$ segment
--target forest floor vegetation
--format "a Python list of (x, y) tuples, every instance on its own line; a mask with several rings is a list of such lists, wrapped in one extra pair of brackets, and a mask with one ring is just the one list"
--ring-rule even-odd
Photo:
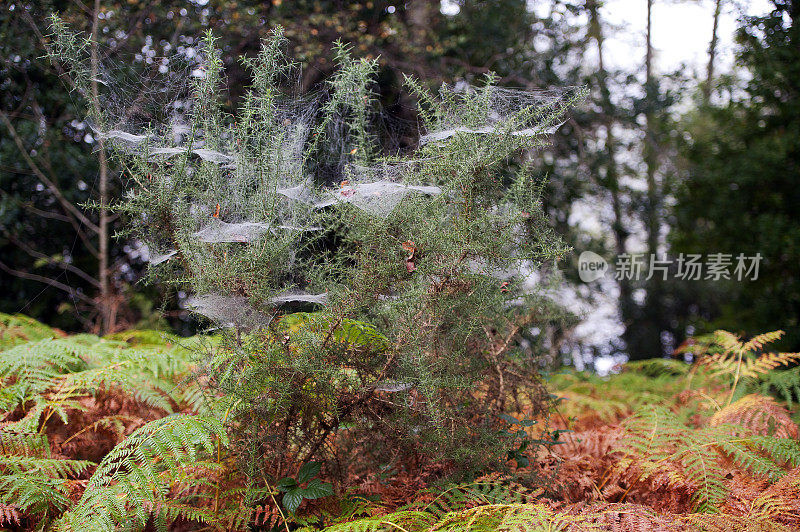
[(244, 504), (245, 487), (224, 429), (224, 413), (193, 376), (192, 346), (206, 338), (180, 338), (156, 331), (130, 331), (103, 337), (65, 334), (22, 316), (0, 315), (0, 445), (0, 529), (112, 530), (121, 528), (182, 530), (633, 530), (800, 530), (800, 454), (796, 407), (798, 375), (793, 354), (766, 352), (765, 346), (780, 334), (764, 334), (745, 343), (726, 332), (699, 338), (681, 347), (696, 358), (694, 365), (670, 358), (625, 364), (607, 377), (564, 369), (546, 377), (548, 389), (556, 398), (554, 411), (547, 417), (535, 416), (520, 403), (503, 415), (509, 430), (519, 435), (520, 447), (508, 451), (509, 462), (497, 471), (483, 471), (467, 482), (447, 483), (448, 463), (399, 463), (352, 478), (338, 478), (319, 463), (298, 464), (297, 473), (280, 479), (253, 504)]

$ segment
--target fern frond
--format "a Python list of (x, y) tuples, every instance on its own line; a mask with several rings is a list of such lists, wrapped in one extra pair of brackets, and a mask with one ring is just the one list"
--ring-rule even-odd
[(9, 433), (37, 433), (40, 427), (40, 419), (42, 414), (47, 408), (47, 401), (41, 397), (37, 397), (32, 407), (25, 413), (24, 417), (16, 421), (10, 422), (4, 425), (3, 431)]
[(29, 457), (11, 456), (0, 456), (0, 468), (7, 468), (7, 470), (15, 472), (38, 473), (45, 475), (58, 477), (79, 476), (95, 463), (88, 461)]
[(796, 366), (790, 369), (779, 371), (771, 371), (756, 378), (747, 380), (747, 389), (751, 391), (756, 391), (763, 395), (774, 395), (786, 402), (787, 407), (791, 409), (800, 398), (800, 366)]
[(498, 504), (479, 506), (444, 516), (440, 521), (427, 530), (431, 531), (466, 532), (492, 532), (502, 530), (528, 532), (538, 532), (543, 530), (562, 531), (571, 530), (578, 531), (601, 530), (600, 525), (591, 523), (592, 516), (584, 515), (572, 515), (560, 513), (543, 504), (513, 504), (503, 505)]
[(743, 345), (740, 340), (739, 336), (724, 330), (716, 330), (713, 336), (716, 343), (722, 347), (725, 351), (736, 354), (739, 354), (743, 352)]
[(778, 367), (783, 366), (787, 366), (800, 361), (800, 353), (765, 353), (755, 360), (749, 360), (741, 374), (746, 377), (756, 377), (765, 374)]
[(62, 527), (73, 530), (115, 530), (118, 525), (127, 524), (143, 528), (152, 515), (160, 522), (181, 516), (201, 520), (210, 519), (204, 510), (187, 504), (181, 497), (167, 497), (172, 488), (183, 483), (202, 480), (185, 472), (185, 468), (196, 467), (202, 456), (207, 456), (216, 451), (218, 445), (225, 446), (229, 443), (222, 424), (213, 418), (175, 414), (149, 423), (138, 429), (106, 455), (88, 482), (87, 488), (77, 506), (62, 517)]
[[(687, 480), (697, 488), (692, 495), (692, 500), (695, 510), (702, 513), (714, 512), (725, 498), (728, 492), (718, 454), (713, 447), (704, 445), (698, 441), (694, 441), (687, 445), (681, 446), (679, 453), (676, 457), (684, 468), (684, 473)], [(716, 443), (711, 440), (704, 443)]]
[(762, 350), (764, 345), (775, 342), (784, 335), (784, 331), (780, 330), (764, 333), (755, 336), (742, 346), (742, 351), (747, 352), (759, 351)]
[(4, 503), (0, 503), (0, 526), (7, 524), (13, 524), (19, 526), (21, 523), (20, 518), (21, 520), (22, 514), (20, 508), (14, 505)]
[(131, 364), (124, 362), (118, 362), (110, 365), (66, 374), (58, 378), (58, 387), (54, 394), (58, 397), (68, 397), (72, 395), (84, 395), (97, 389), (110, 389), (114, 387), (118, 388), (135, 398), (142, 403), (172, 413), (172, 405), (170, 404), (168, 392), (174, 387), (170, 384), (162, 382), (151, 375), (138, 376), (136, 371), (130, 371)]
[(688, 530), (701, 530), (705, 532), (762, 532), (766, 531), (773, 532), (790, 532), (791, 529), (777, 522), (767, 519), (759, 519), (749, 516), (745, 517), (726, 514), (688, 514), (682, 521), (691, 528)]
[(750, 433), (781, 438), (798, 438), (798, 427), (792, 420), (787, 410), (770, 397), (757, 394), (750, 394), (721, 409), (713, 415), (709, 422), (710, 426), (718, 426), (724, 424), (731, 424), (738, 425)]
[(716, 442), (717, 447), (723, 452), (735, 463), (754, 474), (762, 476), (774, 481), (782, 477), (786, 473), (765, 453), (760, 453), (758, 448), (753, 440), (747, 438), (745, 439), (735, 439), (729, 440), (721, 439)]
[(68, 480), (61, 478), (53, 478), (41, 474), (37, 473), (20, 473), (0, 476), (0, 493), (4, 501), (14, 505), (27, 514), (59, 514), (68, 508), (73, 502), (69, 499)]
[(410, 505), (408, 509), (417, 509), (430, 513), (438, 518), (450, 513), (457, 512), (475, 506), (489, 504), (516, 504), (533, 502), (542, 495), (543, 490), (533, 490), (525, 487), (502, 475), (487, 475), (472, 482), (450, 486), (446, 489), (431, 489), (427, 491), (437, 495), (428, 502)]
[(6, 380), (11, 378), (15, 379), (15, 398), (19, 403), (34, 395), (41, 394), (51, 387), (53, 379), (63, 372), (84, 366), (84, 358), (90, 355), (90, 349), (71, 338), (67, 339), (46, 339), (19, 345), (0, 353), (0, 379)]
[(435, 524), (437, 520), (432, 514), (421, 511), (402, 510), (387, 515), (360, 519), (346, 523), (342, 523), (323, 529), (327, 532), (395, 532), (403, 530), (410, 532), (421, 532), (424, 530), (430, 530), (431, 526)]
[(783, 464), (788, 464), (792, 467), (796, 467), (800, 466), (800, 441), (794, 438), (780, 438), (756, 435), (748, 438), (747, 442), (753, 447), (759, 450), (772, 458), (775, 462)]
[(722, 469), (715, 447), (714, 435), (705, 431), (697, 431), (685, 426), (674, 413), (660, 406), (651, 406), (642, 410), (624, 424), (625, 436), (619, 441), (619, 447), (624, 454), (624, 459), (620, 461), (618, 467), (625, 469), (635, 468), (641, 470), (636, 481), (646, 479), (655, 474), (665, 472), (665, 461), (681, 467), (677, 470), (672, 471), (672, 484), (677, 480), (682, 480), (694, 487), (693, 503), (699, 511), (712, 511), (724, 498), (726, 491)]
[(5, 425), (0, 431), (0, 453), (4, 456), (14, 456), (29, 457), (50, 458), (50, 449), (47, 435), (33, 431), (27, 432), (15, 431)]

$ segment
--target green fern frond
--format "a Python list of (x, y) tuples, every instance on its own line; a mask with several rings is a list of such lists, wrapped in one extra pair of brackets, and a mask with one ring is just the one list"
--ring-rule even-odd
[(6, 424), (3, 428), (3, 432), (16, 433), (36, 433), (40, 430), (41, 424), (41, 416), (49, 408), (48, 401), (44, 398), (40, 396), (34, 399), (34, 403), (21, 419)]
[(45, 475), (40, 472), (29, 473), (25, 472), (7, 475), (0, 475), (0, 495), (5, 503), (14, 505), (27, 514), (58, 515), (69, 507), (73, 503), (69, 498), (68, 480), (61, 478), (55, 478)]
[(51, 515), (57, 515), (65, 510), (71, 503), (67, 485), (68, 479), (78, 477), (94, 464), (88, 461), (78, 460), (66, 460), (50, 458), (50, 450), (46, 435), (37, 433), (12, 433), (5, 426), (0, 434), (0, 496), (5, 504), (11, 504), (28, 515), (38, 515), (46, 518)]
[(783, 464), (788, 464), (792, 467), (796, 467), (800, 466), (800, 442), (792, 438), (778, 438), (770, 436), (755, 435), (748, 438), (747, 443), (756, 449), (771, 457), (775, 462)]
[(691, 530), (701, 530), (705, 532), (762, 532), (766, 531), (773, 532), (790, 532), (791, 529), (771, 519), (760, 519), (749, 516), (736, 516), (728, 514), (690, 514), (680, 520)]
[(495, 504), (515, 504), (532, 502), (541, 494), (513, 482), (509, 479), (501, 477), (479, 479), (473, 482), (455, 485), (443, 490), (430, 490), (434, 493), (439, 493), (433, 500), (421, 506), (412, 506), (408, 508), (418, 508), (439, 518), (449, 513), (457, 512), (476, 505)]
[(81, 368), (85, 366), (84, 357), (88, 357), (91, 353), (90, 349), (81, 343), (70, 339), (46, 339), (19, 345), (0, 353), (0, 380), (15, 379), (16, 390), (15, 394), (20, 401), (24, 400), (33, 395), (40, 394), (47, 390), (52, 384), (53, 379), (60, 374), (67, 371)]
[(433, 515), (427, 512), (419, 511), (402, 510), (387, 515), (360, 519), (346, 523), (341, 523), (330, 527), (324, 528), (325, 532), (395, 532), (403, 530), (409, 532), (420, 532), (424, 530), (428, 530), (438, 521)]
[(46, 435), (35, 431), (17, 431), (7, 425), (0, 429), (0, 457), (11, 456), (25, 457), (50, 458), (50, 449), (48, 439)]
[(59, 380), (59, 388), (55, 395), (69, 394), (86, 395), (86, 392), (93, 392), (96, 388), (105, 389), (118, 388), (130, 395), (142, 403), (172, 413), (172, 406), (169, 400), (169, 392), (174, 386), (168, 383), (160, 381), (153, 376), (137, 375), (138, 371), (130, 372), (131, 363), (121, 362), (106, 366), (65, 374)]
[(664, 376), (677, 377), (687, 374), (690, 366), (686, 363), (678, 360), (658, 358), (636, 361), (626, 362), (622, 370), (645, 375), (651, 377), (659, 377)]
[(572, 515), (557, 512), (543, 504), (485, 504), (455, 512), (450, 512), (438, 518), (432, 514), (424, 512), (399, 511), (388, 515), (363, 519), (326, 528), (325, 532), (384, 532), (400, 530), (410, 532), (490, 532), (503, 531), (542, 532), (603, 530), (600, 525), (591, 522), (597, 517), (593, 514), (579, 515)]
[(764, 395), (773, 395), (786, 402), (787, 406), (791, 409), (800, 399), (800, 366), (796, 366), (789, 369), (780, 371), (771, 371), (754, 379), (748, 379), (746, 382), (747, 391), (756, 391)]
[(469, 532), (517, 531), (524, 532), (564, 531), (568, 530), (575, 531), (603, 530), (600, 525), (591, 523), (593, 515), (570, 515), (557, 512), (544, 504), (498, 504), (496, 505), (484, 505), (462, 511), (449, 514), (429, 529), (430, 531)]
[(16, 473), (26, 473), (31, 474), (40, 473), (44, 475), (60, 477), (65, 478), (71, 476), (76, 477), (80, 475), (90, 467), (96, 464), (92, 462), (83, 460), (72, 460), (30, 457), (10, 456), (0, 456), (0, 468), (6, 471), (10, 471)]
[(185, 473), (185, 468), (196, 467), (203, 457), (212, 455), (218, 447), (228, 445), (227, 436), (221, 423), (213, 418), (175, 414), (152, 422), (138, 429), (106, 455), (88, 482), (86, 491), (76, 507), (63, 515), (61, 522), (62, 527), (72, 530), (114, 530), (121, 525), (128, 525), (142, 530), (152, 515), (162, 524), (179, 516), (205, 521), (212, 519), (201, 508), (190, 505), (179, 496), (169, 497), (171, 487), (193, 479), (202, 484), (203, 480)]
[(715, 512), (726, 496), (728, 491), (723, 472), (716, 449), (707, 444), (716, 443), (708, 441), (700, 443), (699, 439), (681, 447), (675, 457), (683, 466), (686, 479), (697, 488), (692, 497), (695, 511), (702, 513)]
[(64, 333), (43, 324), (34, 319), (24, 315), (19, 314), (11, 315), (0, 312), (0, 352), (8, 349), (22, 343), (50, 338), (63, 337)]

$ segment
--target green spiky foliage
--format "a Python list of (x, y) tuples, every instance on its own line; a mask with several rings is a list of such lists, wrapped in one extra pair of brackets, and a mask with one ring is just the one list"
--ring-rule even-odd
[(693, 491), (692, 501), (697, 513), (716, 512), (728, 493), (723, 459), (732, 460), (736, 465), (758, 476), (774, 481), (786, 474), (786, 466), (795, 467), (800, 463), (800, 444), (793, 438), (779, 438), (754, 434), (745, 427), (738, 425), (725, 425), (711, 426), (695, 429), (684, 424), (675, 413), (659, 405), (648, 405), (623, 424), (626, 432), (618, 447), (625, 457), (617, 464), (618, 470), (629, 472), (631, 485), (640, 482), (644, 482), (656, 475), (667, 475), (669, 484), (681, 484), (690, 486)]
[[(225, 418), (249, 478), (262, 479), (268, 465), (283, 474), (314, 458), (346, 466), (357, 452), (363, 464), (392, 462), (408, 458), (441, 459), (476, 470), (505, 457), (507, 439), (498, 418), (508, 400), (524, 388), (534, 410), (547, 409), (547, 398), (535, 380), (536, 361), (525, 357), (513, 341), (520, 329), (548, 316), (525, 283), (526, 273), (558, 257), (566, 249), (546, 226), (539, 199), (540, 186), (523, 165), (510, 172), (509, 162), (546, 143), (546, 131), (560, 123), (567, 109), (584, 95), (581, 89), (547, 97), (499, 89), (491, 75), (480, 89), (428, 91), (421, 82), (407, 78), (408, 89), (418, 98), (424, 128), (439, 135), (403, 156), (385, 153), (379, 142), (372, 82), (377, 62), (355, 59), (346, 45), (335, 44), (336, 70), (320, 94), (300, 97), (291, 91), (295, 65), (282, 54), (285, 40), (279, 28), (256, 57), (244, 61), (254, 80), (235, 115), (227, 111), (221, 61), (212, 35), (204, 37), (202, 63), (179, 98), (184, 132), (179, 135), (154, 112), (149, 121), (128, 119), (147, 101), (124, 101), (128, 112), (114, 114), (114, 99), (94, 121), (99, 132), (108, 136), (129, 181), (129, 193), (116, 207), (133, 222), (129, 232), (163, 255), (150, 266), (150, 277), (186, 287), (199, 296), (194, 308), (222, 327), (221, 342), (207, 352), (208, 383), (227, 398)], [(53, 53), (74, 71), (79, 90), (86, 70), (85, 43), (53, 18)], [(302, 317), (303, 327), (293, 327), (291, 300), (295, 293), (326, 295), (296, 299), (318, 308)], [(364, 340), (350, 341), (355, 329)]]

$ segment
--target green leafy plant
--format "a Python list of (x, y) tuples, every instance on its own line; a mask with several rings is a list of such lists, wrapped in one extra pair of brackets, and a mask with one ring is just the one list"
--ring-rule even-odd
[(51, 456), (49, 443), (46, 435), (35, 433), (13, 432), (4, 427), (0, 432), (0, 496), (6, 505), (15, 509), (17, 516), (24, 515), (31, 517), (43, 527), (47, 526), (71, 506), (69, 480), (85, 472), (94, 463), (84, 460), (74, 460), (56, 459)]
[(589, 530), (593, 528), (590, 521), (593, 516), (571, 516), (553, 511), (545, 505), (536, 502), (543, 490), (529, 490), (503, 477), (479, 479), (473, 482), (454, 485), (428, 491), (434, 498), (427, 503), (411, 503), (389, 514), (359, 519), (325, 528), (330, 532), (348, 532), (405, 530), (419, 532), (440, 530), (484, 532), (499, 530), (566, 530), (569, 525), (577, 526), (576, 530)]
[(196, 499), (208, 497), (212, 489), (197, 494), (192, 490), (186, 490), (187, 486), (210, 488), (203, 478), (191, 474), (198, 469), (214, 470), (218, 464), (213, 458), (218, 449), (218, 444), (227, 445), (227, 437), (221, 423), (215, 418), (175, 414), (152, 422), (138, 429), (109, 453), (98, 466), (89, 481), (83, 496), (76, 506), (64, 514), (59, 523), (60, 528), (67, 530), (117, 530), (121, 525), (143, 530), (152, 517), (160, 529), (165, 530), (168, 524), (180, 517), (196, 522), (210, 523), (217, 522), (218, 517), (208, 505), (198, 504)]
[(287, 477), (278, 480), (275, 485), (278, 490), (283, 493), (282, 502), (283, 507), (293, 515), (304, 499), (312, 500), (327, 497), (333, 495), (333, 488), (331, 484), (323, 482), (318, 478), (321, 466), (320, 462), (313, 461), (303, 465), (298, 472), (296, 479)]

